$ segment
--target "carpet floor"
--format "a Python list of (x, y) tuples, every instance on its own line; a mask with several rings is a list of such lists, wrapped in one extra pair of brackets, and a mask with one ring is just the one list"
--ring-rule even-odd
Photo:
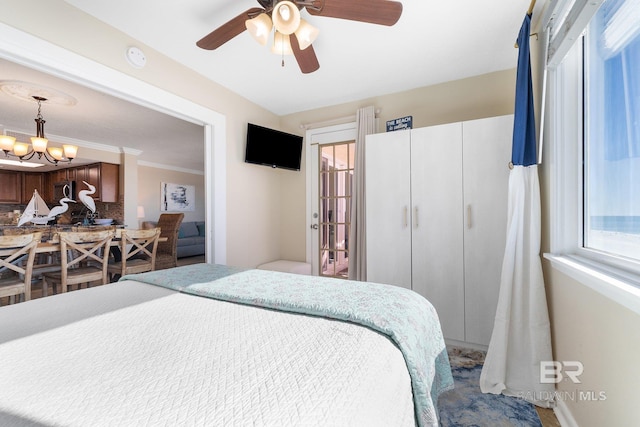
[(440, 395), (438, 402), (439, 413), (442, 427), (543, 427), (534, 406), (523, 400), (502, 395), (484, 394), (480, 391), (479, 380), (485, 353), (478, 351), (451, 347), (448, 351), (454, 379), (455, 388)]

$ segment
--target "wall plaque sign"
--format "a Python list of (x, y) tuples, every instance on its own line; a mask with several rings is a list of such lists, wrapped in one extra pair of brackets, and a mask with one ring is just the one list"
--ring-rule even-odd
[(412, 128), (412, 116), (408, 116), (404, 117), (391, 120), (386, 122), (386, 128), (387, 132), (399, 130), (410, 129)]

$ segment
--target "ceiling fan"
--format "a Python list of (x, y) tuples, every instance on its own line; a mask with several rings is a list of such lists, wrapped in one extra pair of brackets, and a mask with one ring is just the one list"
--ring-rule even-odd
[(388, 0), (257, 0), (261, 7), (250, 8), (221, 26), (197, 42), (197, 46), (203, 49), (214, 50), (246, 30), (264, 46), (273, 28), (274, 30), (274, 44), (272, 51), (284, 55), (292, 52), (303, 74), (311, 73), (319, 69), (319, 63), (312, 45), (319, 31), (299, 17), (300, 11), (305, 8), (310, 15), (344, 19), (389, 26), (395, 25), (401, 15), (403, 6), (400, 2)]

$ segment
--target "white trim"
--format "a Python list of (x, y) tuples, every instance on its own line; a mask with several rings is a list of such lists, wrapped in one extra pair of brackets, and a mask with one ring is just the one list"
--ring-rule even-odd
[[(216, 225), (215, 231), (211, 226), (209, 233), (214, 233), (207, 241), (207, 254), (215, 254), (215, 260), (207, 256), (207, 262), (214, 262), (218, 264), (226, 264), (227, 236), (227, 216), (226, 204), (227, 196), (226, 165), (226, 118), (216, 121), (215, 125), (205, 125), (205, 140), (217, 142), (213, 144), (205, 144), (205, 188), (206, 194), (215, 194), (215, 200), (207, 197), (207, 220)], [(211, 184), (211, 191), (207, 190)], [(212, 209), (211, 203), (215, 203)]]
[(204, 137), (205, 151), (205, 192), (211, 197), (206, 197), (206, 220), (209, 225), (210, 237), (207, 241), (207, 262), (226, 263), (226, 131), (225, 116), (186, 99), (70, 51), (0, 22), (0, 57), (19, 64), (77, 83), (102, 92), (205, 127)]
[(557, 417), (558, 421), (562, 427), (579, 427), (578, 424), (571, 413), (565, 402), (561, 400), (558, 400), (554, 409), (554, 413)]
[(128, 147), (121, 147), (121, 152), (125, 154), (133, 155), (138, 156), (144, 152), (141, 150), (136, 149)]
[(582, 159), (582, 122), (581, 118), (582, 92), (581, 53), (581, 49), (575, 48), (568, 53), (562, 66), (549, 71), (550, 82), (549, 141), (547, 149), (550, 156), (549, 163), (551, 167), (551, 228), (551, 253), (574, 253), (581, 243), (581, 210), (582, 196), (581, 171), (577, 159)]
[(588, 260), (585, 258), (573, 255), (556, 255), (545, 253), (544, 258), (548, 259), (554, 268), (582, 284), (605, 296), (615, 302), (629, 309), (635, 313), (640, 315), (640, 288), (638, 283), (633, 276), (621, 270), (616, 270)]
[(548, 57), (548, 63), (550, 67), (558, 66), (563, 60), (568, 52), (579, 38), (593, 16), (605, 0), (575, 0), (568, 14), (561, 23), (559, 22), (553, 27), (558, 29), (553, 31), (553, 35), (550, 43)]
[(150, 167), (160, 169), (169, 170), (197, 175), (205, 175), (205, 172), (200, 170), (196, 170), (167, 165), (165, 164), (155, 163), (146, 161), (138, 160), (137, 164), (141, 166)]

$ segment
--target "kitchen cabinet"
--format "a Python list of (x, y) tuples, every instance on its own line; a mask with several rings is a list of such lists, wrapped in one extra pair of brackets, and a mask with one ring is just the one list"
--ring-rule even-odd
[(41, 173), (26, 173), (26, 172), (22, 174), (23, 178), (22, 183), (22, 197), (21, 204), (27, 204), (31, 199), (35, 189), (39, 192), (41, 197), (45, 200), (45, 195), (41, 193), (45, 187), (45, 174)]
[(393, 284), (412, 289), (427, 298), (438, 311), (445, 339), (488, 346), (493, 326), (498, 295), (506, 232), (508, 180), (513, 115), (366, 136), (365, 157), (366, 179), (367, 281)]
[(0, 170), (0, 203), (7, 204), (20, 204), (22, 200), (22, 172), (14, 171), (6, 171)]
[(82, 182), (85, 181), (96, 187), (96, 192), (91, 196), (95, 200), (110, 203), (118, 203), (119, 195), (119, 165), (107, 163), (95, 163), (87, 165), (57, 169), (53, 171), (44, 173), (13, 171), (0, 171), (0, 204), (27, 204), (33, 195), (33, 190), (37, 189), (43, 199), (49, 203), (55, 203), (59, 201), (54, 199), (54, 187), (56, 183), (71, 181), (75, 182), (75, 193), (72, 197), (77, 198), (77, 192), (89, 188)]
[(63, 169), (57, 169), (53, 171), (48, 173), (51, 178), (52, 185), (58, 182), (67, 181), (68, 172), (66, 167)]
[(76, 196), (78, 191), (89, 189), (83, 182), (84, 181), (96, 187), (96, 192), (90, 196), (95, 200), (110, 203), (118, 202), (119, 194), (119, 165), (107, 163), (95, 163), (84, 166), (76, 167), (75, 170)]

